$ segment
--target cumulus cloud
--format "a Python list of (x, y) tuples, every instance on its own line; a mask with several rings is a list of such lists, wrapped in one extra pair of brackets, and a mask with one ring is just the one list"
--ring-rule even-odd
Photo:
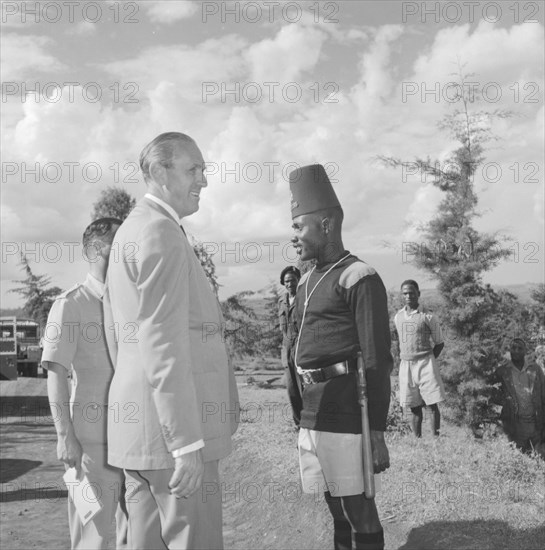
[(146, 12), (151, 22), (160, 24), (171, 25), (179, 21), (190, 18), (197, 12), (199, 8), (196, 2), (188, 0), (181, 1), (177, 0), (166, 0), (162, 1), (147, 1), (139, 4)]
[(312, 71), (319, 59), (322, 45), (327, 37), (325, 33), (312, 27), (292, 25), (282, 26), (276, 37), (264, 39), (250, 46), (245, 54), (251, 65), (251, 80), (262, 83), (268, 81), (284, 83), (291, 82), (299, 79), (304, 72)]
[[(214, 84), (237, 81), (239, 76), (245, 72), (245, 64), (241, 57), (247, 41), (241, 37), (229, 34), (221, 39), (209, 39), (195, 46), (177, 44), (156, 46), (146, 49), (133, 58), (109, 62), (103, 67), (109, 74), (126, 82), (137, 82), (141, 91), (145, 91), (155, 88), (160, 82), (169, 81), (176, 85), (177, 93), (183, 98), (194, 103), (203, 103), (203, 84), (207, 82)], [(205, 98), (209, 101), (220, 100), (220, 95), (217, 93)]]
[(67, 34), (71, 35), (80, 36), (90, 36), (95, 34), (97, 30), (97, 25), (88, 21), (81, 21), (68, 29)]
[[(444, 159), (455, 145), (447, 135), (439, 132), (434, 124), (454, 106), (441, 101), (402, 101), (402, 79), (418, 83), (439, 79), (448, 83), (458, 52), (471, 71), (483, 71), (482, 79), (495, 80), (507, 87), (514, 82), (535, 82), (543, 89), (538, 46), (522, 52), (529, 43), (543, 43), (543, 28), (539, 25), (503, 28), (489, 26), (440, 28), (423, 48), (405, 28), (395, 25), (327, 31), (326, 25), (310, 25), (308, 18), (300, 24), (258, 26), (259, 37), (247, 32), (244, 25), (227, 28), (225, 35), (203, 40), (192, 36), (182, 44), (166, 31), (121, 56), (110, 52), (106, 65), (93, 65), (93, 81), (103, 74), (118, 81), (138, 83), (138, 104), (73, 102), (6, 104), (8, 118), (2, 122), (5, 139), (4, 159), (20, 162), (97, 162), (105, 174), (100, 182), (79, 181), (75, 184), (42, 182), (22, 185), (18, 174), (9, 177), (3, 188), (3, 231), (10, 240), (68, 239), (79, 233), (89, 220), (91, 205), (105, 185), (119, 184), (139, 198), (146, 188), (131, 170), (143, 146), (159, 133), (177, 129), (195, 137), (212, 169), (199, 212), (187, 220), (186, 228), (201, 240), (232, 246), (253, 241), (286, 243), (291, 235), (287, 173), (297, 165), (326, 162), (345, 211), (346, 245), (355, 252), (379, 255), (394, 275), (406, 268), (385, 254), (380, 241), (420, 240), (414, 226), (431, 218), (441, 197), (439, 190), (417, 178), (404, 182), (400, 171), (389, 170), (371, 161), (379, 153), (410, 160), (417, 156)], [(532, 103), (511, 104), (497, 106), (515, 108), (522, 115), (495, 122), (494, 131), (506, 138), (486, 151), (487, 161), (499, 163), (504, 176), (494, 184), (476, 178), (483, 209), (482, 229), (510, 227), (516, 236), (541, 230), (540, 185), (515, 186), (506, 179), (514, 173), (508, 168), (518, 161), (523, 178), (525, 163), (536, 162), (541, 166), (537, 178), (542, 180), (543, 109)], [(215, 260), (227, 292), (263, 286), (291, 259), (276, 255), (274, 262), (236, 262), (219, 254)], [(261, 83), (297, 81), (304, 94), (293, 104), (278, 94), (271, 103), (266, 96), (258, 102), (222, 95), (222, 88), (252, 82)], [(326, 102), (323, 88), (318, 99), (308, 85), (330, 81), (329, 67), (333, 61), (342, 65), (346, 49), (360, 61), (348, 71), (341, 71), (334, 102)], [(18, 36), (11, 46), (37, 48), (50, 75), (63, 66), (52, 54), (52, 38)], [(21, 67), (12, 65), (11, 71), (23, 78), (38, 67), (25, 54)], [(401, 45), (408, 49), (403, 67), (399, 63)], [(203, 97), (203, 83), (211, 83), (208, 97)], [(489, 40), (500, 54), (490, 57)]]
[(54, 56), (47, 52), (47, 48), (53, 44), (53, 40), (45, 36), (31, 35), (21, 35), (13, 33), (1, 33), (0, 41), (1, 47), (1, 51), (0, 58), (2, 66), (2, 78), (4, 82), (11, 81), (19, 81), (28, 78), (32, 71), (41, 73), (50, 72), (56, 72), (66, 67), (63, 63)]

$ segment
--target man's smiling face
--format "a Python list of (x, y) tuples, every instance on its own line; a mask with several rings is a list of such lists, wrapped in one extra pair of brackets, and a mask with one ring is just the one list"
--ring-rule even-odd
[(205, 165), (203, 157), (197, 145), (193, 143), (186, 143), (182, 147), (178, 146), (177, 150), (169, 166), (165, 167), (166, 173), (166, 184), (169, 193), (168, 202), (175, 210), (181, 218), (192, 214), (199, 209), (200, 193), (203, 187), (207, 187), (207, 180), (204, 173), (205, 169)]
[(291, 241), (302, 261), (306, 261), (317, 258), (320, 251), (324, 248), (327, 243), (327, 239), (320, 223), (320, 216), (313, 214), (304, 214), (293, 219), (292, 227), (294, 235)]

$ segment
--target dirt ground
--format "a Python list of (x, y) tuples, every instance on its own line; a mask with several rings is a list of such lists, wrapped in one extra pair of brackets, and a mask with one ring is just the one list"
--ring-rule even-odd
[[(321, 495), (304, 495), (300, 493), (296, 441), (284, 388), (265, 389), (244, 385), (241, 379), (240, 396), (244, 408), (239, 429), (234, 439), (234, 452), (222, 463), (221, 474), (224, 484), (224, 537), (226, 550), (261, 549), (325, 550), (332, 547), (332, 522)], [(66, 510), (67, 492), (62, 482), (63, 467), (56, 457), (56, 437), (46, 397), (46, 379), (20, 379), (16, 382), (1, 382), (0, 451), (0, 544), (2, 549), (13, 550), (33, 549), (56, 550), (70, 548)], [(536, 486), (537, 504), (526, 505), (522, 502), (506, 502), (505, 514), (493, 510), (467, 513), (459, 502), (439, 515), (431, 513), (438, 507), (420, 508), (425, 514), (405, 509), (395, 499), (395, 488), (392, 484), (402, 470), (400, 466), (410, 458), (412, 440), (391, 442), (391, 458), (397, 470), (384, 478), (383, 491), (376, 496), (384, 529), (387, 550), (460, 550), (528, 548), (541, 548), (545, 528), (535, 528), (536, 521), (527, 522), (529, 527), (515, 529), (502, 519), (504, 514), (543, 517), (542, 488)], [(414, 481), (414, 472), (406, 468), (404, 484)], [(447, 467), (443, 475), (448, 482), (452, 477)], [(114, 526), (109, 549), (115, 548)]]
[[(45, 550), (66, 549), (70, 547), (66, 509), (67, 491), (62, 481), (64, 466), (56, 459), (56, 434), (52, 423), (46, 396), (46, 380), (21, 378), (16, 382), (2, 382), (0, 388), (2, 397), (0, 465), (1, 499), (0, 543), (3, 549), (22, 550), (37, 548)], [(224, 536), (226, 549), (261, 548), (327, 549), (331, 547), (332, 535), (329, 515), (322, 499), (300, 494), (295, 505), (290, 497), (290, 511), (281, 495), (272, 502), (270, 498), (257, 501), (230, 492), (236, 484), (227, 480), (240, 480), (241, 487), (249, 490), (259, 475), (259, 484), (272, 475), (279, 479), (287, 475), (288, 484), (297, 485), (299, 476), (296, 458), (296, 435), (289, 423), (282, 424), (280, 437), (285, 438), (293, 454), (287, 467), (284, 463), (285, 445), (275, 446), (274, 441), (278, 436), (268, 423), (253, 422), (251, 417), (248, 422), (243, 422), (235, 438), (235, 451), (222, 465), (222, 479), (226, 481), (224, 511)], [(251, 393), (250, 406), (266, 401), (269, 395), (284, 396), (284, 391), (264, 392), (265, 397), (254, 397), (255, 391)], [(389, 548), (397, 548), (404, 540), (396, 535)], [(243, 465), (250, 462), (258, 468), (250, 473)], [(109, 548), (115, 548), (114, 527)], [(242, 388), (242, 397), (248, 399)]]

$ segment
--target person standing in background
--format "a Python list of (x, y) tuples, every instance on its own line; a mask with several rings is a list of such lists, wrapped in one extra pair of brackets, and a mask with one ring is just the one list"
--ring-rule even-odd
[(293, 418), (296, 428), (299, 429), (302, 403), (301, 398), (301, 383), (291, 357), (291, 351), (297, 335), (297, 331), (294, 325), (294, 316), (295, 296), (298, 284), (301, 277), (299, 269), (294, 266), (288, 266), (282, 270), (280, 277), (280, 283), (286, 288), (287, 292), (279, 299), (278, 306), (278, 315), (280, 328), (283, 335), (281, 355), (282, 364), (285, 370), (285, 377), (288, 395), (292, 409)]
[(394, 317), (395, 326), (399, 337), (400, 355), (401, 361), (399, 369), (400, 403), (402, 407), (410, 407), (412, 415), (412, 430), (416, 438), (420, 438), (422, 434), (423, 406), (427, 407), (430, 414), (430, 425), (433, 436), (438, 436), (440, 428), (440, 414), (438, 403), (444, 401), (445, 393), (436, 359), (438, 358), (444, 347), (443, 339), (440, 325), (436, 316), (423, 310), (419, 305), (420, 293), (418, 283), (413, 280), (405, 280), (401, 286), (401, 291), (405, 305)]
[[(89, 264), (89, 272), (85, 281), (60, 295), (53, 304), (49, 314), (43, 340), (42, 366), (48, 371), (47, 383), (48, 393), (57, 435), (57, 456), (69, 468), (76, 468), (79, 480), (82, 474), (86, 475), (102, 505), (102, 510), (84, 526), (72, 500), (68, 498), (68, 512), (72, 550), (107, 549), (114, 516), (117, 520), (118, 548), (124, 547), (126, 520), (123, 501), (118, 505), (123, 482), (123, 471), (107, 464), (107, 446), (106, 427), (108, 404), (108, 391), (114, 372), (106, 344), (103, 311), (104, 286), (113, 238), (122, 221), (114, 218), (102, 218), (91, 223), (86, 229), (83, 236), (83, 250)], [(72, 390), (70, 395), (68, 377), (70, 373), (72, 378)]]
[(516, 446), (524, 452), (529, 452), (535, 449), (545, 460), (545, 375), (537, 364), (526, 360), (526, 342), (521, 338), (513, 338), (510, 347), (510, 361), (499, 367), (498, 372), (502, 386), (502, 409), (500, 415), (504, 430), (509, 440), (514, 442)]

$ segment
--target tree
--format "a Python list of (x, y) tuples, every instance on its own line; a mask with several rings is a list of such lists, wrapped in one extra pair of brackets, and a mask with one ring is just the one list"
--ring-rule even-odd
[[(545, 332), (545, 283), (540, 283), (531, 293), (531, 298), (533, 302), (530, 307), (531, 314), (537, 326), (539, 327), (538, 332)], [(536, 334), (534, 338), (537, 339), (545, 336), (545, 334)]]
[(489, 285), (483, 285), (482, 275), (510, 255), (510, 250), (503, 246), (499, 235), (477, 232), (472, 223), (480, 214), (477, 209), (478, 199), (474, 186), (474, 178), (478, 168), (485, 160), (485, 144), (495, 138), (491, 130), (491, 121), (496, 118), (507, 118), (513, 115), (510, 111), (498, 110), (490, 112), (482, 110), (471, 111), (470, 104), (480, 98), (470, 96), (468, 81), (472, 74), (463, 74), (459, 66), (458, 102), (462, 105), (445, 116), (438, 125), (440, 129), (449, 133), (459, 144), (444, 163), (418, 158), (412, 163), (389, 157), (379, 156), (379, 160), (390, 167), (415, 166), (421, 174), (432, 177), (433, 184), (443, 192), (444, 196), (433, 219), (419, 228), (427, 244), (409, 244), (410, 261), (437, 281), (437, 286), (443, 301), (442, 318), (447, 327), (447, 336), (442, 373), (454, 413), (453, 420), (465, 423), (476, 430), (482, 423), (493, 418), (489, 404), (494, 391), (495, 369), (502, 360), (502, 342), (505, 328), (509, 325), (512, 313), (518, 308), (517, 299), (510, 293), (497, 292)]
[(253, 294), (253, 291), (244, 291), (233, 295), (221, 303), (221, 307), (225, 323), (224, 332), (225, 339), (230, 355), (239, 358), (246, 356), (253, 356), (258, 353), (258, 349), (256, 345), (260, 340), (259, 329), (255, 312), (243, 302), (244, 298)]
[(403, 306), (403, 301), (399, 291), (391, 289), (387, 291), (387, 296), (389, 319), (391, 342), (391, 350), (394, 363), (393, 374), (397, 375), (399, 371), (400, 357), (399, 335), (395, 326), (394, 319), (396, 314)]
[(91, 214), (92, 221), (105, 217), (119, 218), (122, 222), (136, 205), (136, 200), (126, 191), (119, 187), (110, 186), (101, 191), (99, 198), (93, 205), (93, 210)]
[(21, 254), (20, 264), (26, 275), (26, 279), (14, 281), (21, 284), (21, 287), (9, 290), (12, 292), (20, 294), (25, 300), (23, 311), (25, 315), (39, 322), (41, 327), (45, 327), (49, 311), (55, 299), (63, 290), (55, 286), (50, 286), (50, 277), (43, 275), (35, 275), (32, 271), (28, 261), (25, 255)]
[(266, 287), (267, 295), (265, 300), (266, 320), (266, 330), (262, 331), (262, 336), (261, 349), (264, 354), (271, 354), (276, 358), (280, 359), (280, 352), (283, 339), (278, 316), (278, 303), (281, 297), (278, 286), (276, 282), (272, 282)]

